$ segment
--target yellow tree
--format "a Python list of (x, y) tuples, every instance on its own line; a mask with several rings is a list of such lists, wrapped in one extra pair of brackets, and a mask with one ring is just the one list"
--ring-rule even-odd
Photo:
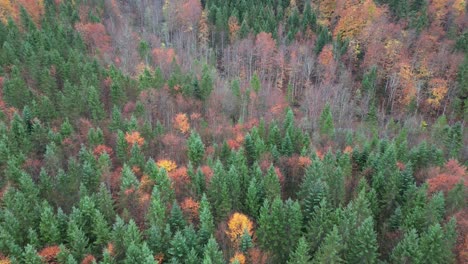
[(253, 224), (251, 220), (245, 215), (241, 213), (235, 212), (230, 218), (228, 222), (228, 229), (226, 233), (229, 237), (232, 243), (237, 247), (239, 243), (241, 238), (245, 231), (246, 230), (250, 236), (252, 236), (253, 230)]
[(11, 1), (9, 0), (0, 0), (0, 18), (3, 23), (6, 23), (9, 17), (15, 18), (16, 16), (16, 11)]

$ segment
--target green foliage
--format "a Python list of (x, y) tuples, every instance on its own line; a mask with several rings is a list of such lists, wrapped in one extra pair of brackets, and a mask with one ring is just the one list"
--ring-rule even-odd
[(319, 122), (319, 127), (320, 135), (324, 137), (328, 137), (329, 139), (333, 139), (335, 134), (335, 130), (333, 122), (333, 119), (330, 107), (331, 106), (327, 103), (324, 108), (320, 117)]
[(194, 167), (198, 167), (205, 154), (205, 146), (202, 141), (198, 133), (194, 131), (193, 130), (187, 142), (188, 156), (190, 161)]

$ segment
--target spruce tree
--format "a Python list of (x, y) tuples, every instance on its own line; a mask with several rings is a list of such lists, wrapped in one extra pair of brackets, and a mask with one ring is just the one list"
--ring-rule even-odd
[(198, 133), (194, 131), (193, 130), (187, 142), (188, 146), (188, 156), (190, 161), (195, 168), (199, 166), (204, 156), (205, 152), (205, 146), (202, 141)]
[(320, 135), (329, 139), (333, 139), (335, 134), (335, 130), (333, 122), (333, 119), (329, 103), (327, 103), (321, 114), (319, 121), (319, 127)]
[(311, 258), (308, 251), (309, 251), (309, 247), (305, 238), (301, 237), (298, 242), (295, 251), (291, 254), (287, 264), (310, 264), (312, 263)]

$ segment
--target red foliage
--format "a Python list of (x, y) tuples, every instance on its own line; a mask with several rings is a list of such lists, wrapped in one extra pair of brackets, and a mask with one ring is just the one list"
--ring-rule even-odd
[(259, 63), (259, 68), (267, 70), (269, 70), (272, 68), (274, 60), (273, 59), (276, 52), (276, 44), (270, 33), (261, 32), (257, 36), (255, 43), (255, 50), (257, 57), (258, 55)]
[(138, 131), (134, 131), (130, 133), (127, 132), (125, 136), (125, 138), (128, 144), (129, 144), (129, 148), (133, 147), (134, 144), (137, 144), (140, 148), (144, 143), (144, 137), (143, 139)]
[(252, 248), (248, 251), (249, 263), (261, 264), (265, 264), (268, 263), (268, 254), (264, 252), (257, 248)]
[(187, 168), (185, 167), (181, 167), (179, 168), (174, 170), (169, 173), (169, 176), (173, 184), (173, 186), (175, 190), (176, 195), (178, 198), (182, 198), (182, 196), (188, 194), (188, 186), (190, 182), (190, 179), (187, 172)]
[(202, 11), (202, 7), (200, 1), (201, 0), (186, 0), (178, 11), (179, 20), (182, 21), (184, 27), (184, 31), (193, 31), (196, 27), (197, 24), (200, 19)]
[[(99, 52), (102, 54), (108, 54), (112, 52), (111, 41), (111, 37), (107, 33), (105, 28), (103, 24), (99, 23), (76, 23), (76, 29), (82, 34), (84, 39), (90, 49), (91, 48), (94, 52)], [(97, 50), (94, 49), (97, 48)]]
[(456, 250), (458, 263), (468, 263), (468, 209), (466, 208), (454, 215), (456, 219), (457, 225), (457, 232), (458, 234), (456, 246)]
[(101, 145), (96, 146), (93, 152), (96, 158), (97, 158), (103, 154), (103, 153), (107, 153), (110, 156), (112, 156), (113, 152), (112, 148), (108, 146), (104, 145), (101, 144)]
[(122, 167), (117, 167), (111, 175), (110, 181), (111, 189), (117, 192), (119, 190), (121, 181)]
[(191, 198), (192, 197), (189, 197), (184, 200), (181, 205), (181, 208), (185, 216), (189, 221), (190, 223), (194, 224), (198, 222), (199, 210), (199, 203)]
[(47, 263), (53, 264), (58, 263), (57, 259), (56, 258), (60, 251), (60, 247), (58, 246), (51, 246), (47, 247), (38, 252), (38, 254), (46, 264)]
[(447, 162), (444, 167), (442, 173), (437, 176), (427, 180), (429, 187), (427, 192), (432, 193), (439, 191), (449, 192), (455, 185), (459, 183), (463, 180), (464, 181), (464, 185), (468, 187), (468, 175), (464, 166), (459, 164), (458, 161), (452, 159)]
[(34, 159), (27, 159), (23, 165), (23, 168), (30, 174), (35, 176), (39, 175), (40, 172), (43, 165), (41, 161), (42, 160)]
[(201, 167), (201, 171), (205, 176), (205, 180), (207, 187), (211, 181), (211, 179), (213, 176), (213, 172), (211, 168), (209, 166), (205, 165)]
[(82, 260), (81, 264), (91, 264), (96, 261), (95, 257), (91, 255), (87, 254), (89, 255), (86, 255), (84, 259)]

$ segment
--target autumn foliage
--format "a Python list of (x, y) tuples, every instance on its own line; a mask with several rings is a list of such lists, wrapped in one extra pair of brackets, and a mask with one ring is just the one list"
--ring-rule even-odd
[(177, 164), (173, 161), (165, 159), (161, 159), (163, 160), (158, 160), (156, 164), (157, 164), (157, 166), (164, 169), (168, 172), (171, 172), (177, 168)]
[(253, 224), (251, 220), (245, 215), (241, 213), (235, 212), (237, 213), (232, 214), (228, 222), (228, 229), (226, 232), (231, 241), (234, 245), (238, 245), (240, 241), (240, 239), (246, 230), (251, 237), (253, 233)]
[(468, 175), (466, 171), (466, 166), (460, 165), (457, 161), (452, 159), (447, 162), (444, 167), (442, 173), (433, 178), (427, 180), (429, 187), (428, 192), (433, 193), (439, 191), (449, 192), (455, 185), (463, 181), (464, 185), (468, 188)]
[(125, 136), (125, 138), (127, 142), (128, 143), (130, 148), (135, 144), (136, 144), (141, 147), (144, 143), (144, 137), (143, 139), (138, 131), (134, 131), (132, 132), (127, 132)]
[(174, 120), (174, 127), (182, 133), (185, 134), (190, 130), (190, 126), (187, 115), (183, 113), (178, 113), (180, 114), (177, 114)]

